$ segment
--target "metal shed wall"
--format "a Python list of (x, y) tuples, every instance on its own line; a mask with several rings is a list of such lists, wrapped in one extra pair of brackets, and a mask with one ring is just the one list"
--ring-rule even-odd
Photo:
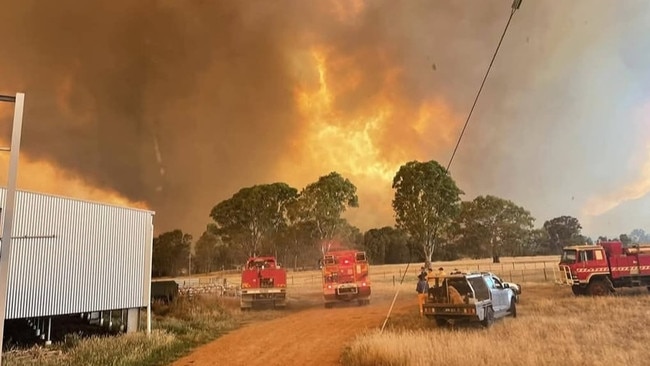
[[(16, 191), (16, 207), (13, 226), (12, 255), (9, 273), (6, 319), (36, 317), (96, 311), (145, 307), (150, 300), (151, 261), (153, 232), (153, 212), (23, 191)], [(6, 190), (0, 188), (0, 201), (4, 206)]]

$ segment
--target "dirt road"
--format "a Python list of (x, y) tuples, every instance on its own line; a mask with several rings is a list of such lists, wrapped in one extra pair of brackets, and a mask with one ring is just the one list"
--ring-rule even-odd
[[(295, 365), (338, 365), (341, 353), (346, 343), (352, 340), (354, 336), (368, 329), (381, 327), (391, 303), (393, 294), (388, 292), (373, 297), (370, 305), (364, 306), (348, 305), (325, 309), (322, 304), (312, 299), (295, 310), (287, 310), (287, 315), (276, 319), (251, 323), (195, 350), (189, 355), (172, 364), (174, 366), (233, 365), (262, 366), (280, 365), (284, 366)], [(415, 297), (410, 294), (400, 293), (394, 308), (394, 314), (417, 310)]]

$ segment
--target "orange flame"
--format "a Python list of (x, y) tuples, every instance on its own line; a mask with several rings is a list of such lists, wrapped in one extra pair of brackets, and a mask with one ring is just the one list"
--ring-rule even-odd
[[(434, 97), (419, 101), (410, 100), (402, 95), (402, 69), (390, 65), (387, 57), (382, 61), (386, 66), (380, 75), (369, 75), (354, 56), (337, 54), (335, 48), (313, 47), (310, 51), (298, 56), (302, 76), (295, 90), (295, 98), (298, 110), (304, 123), (295, 144), (297, 152), (292, 150), (291, 165), (282, 167), (285, 176), (301, 177), (301, 184), (308, 183), (315, 171), (323, 175), (334, 169), (347, 177), (359, 188), (360, 206), (359, 212), (347, 214), (350, 219), (360, 225), (389, 225), (392, 216), (391, 203), (392, 191), (391, 184), (393, 177), (401, 165), (410, 160), (430, 160), (433, 154), (446, 150), (452, 144), (460, 126), (460, 121), (443, 97)], [(359, 96), (357, 90), (365, 81), (366, 89), (369, 78), (376, 78), (377, 89)]]

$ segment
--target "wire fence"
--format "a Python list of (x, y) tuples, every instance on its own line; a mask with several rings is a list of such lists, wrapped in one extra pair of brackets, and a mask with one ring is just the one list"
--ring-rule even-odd
[[(492, 272), (506, 281), (519, 283), (534, 282), (556, 282), (559, 275), (558, 268), (559, 257), (543, 257), (539, 258), (531, 257), (527, 260), (515, 260), (499, 263), (491, 263), (486, 260), (447, 262), (432, 262), (432, 268), (444, 267), (447, 274), (454, 271), (471, 272)], [(188, 295), (212, 293), (224, 296), (237, 296), (240, 285), (240, 271), (224, 271), (195, 277), (177, 278), (173, 279), (179, 286), (179, 295)], [(370, 267), (370, 280), (373, 284), (398, 286), (407, 265), (401, 264), (396, 265), (378, 265)], [(320, 270), (292, 271), (287, 272), (287, 287), (322, 287), (322, 275)], [(405, 282), (416, 282), (421, 267), (416, 265), (411, 268), (405, 276)]]

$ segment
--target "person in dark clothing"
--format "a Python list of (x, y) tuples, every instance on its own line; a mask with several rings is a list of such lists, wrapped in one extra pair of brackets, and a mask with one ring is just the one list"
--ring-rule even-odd
[(428, 275), (427, 271), (423, 265), (420, 270), (420, 274), (418, 276), (419, 279), (419, 276), (424, 276), (422, 275), (426, 276)]
[(422, 316), (423, 314), (423, 306), (426, 299), (428, 293), (429, 287), (427, 280), (427, 276), (424, 274), (420, 274), (418, 277), (418, 282), (416, 286), (416, 292), (417, 292), (420, 315)]

